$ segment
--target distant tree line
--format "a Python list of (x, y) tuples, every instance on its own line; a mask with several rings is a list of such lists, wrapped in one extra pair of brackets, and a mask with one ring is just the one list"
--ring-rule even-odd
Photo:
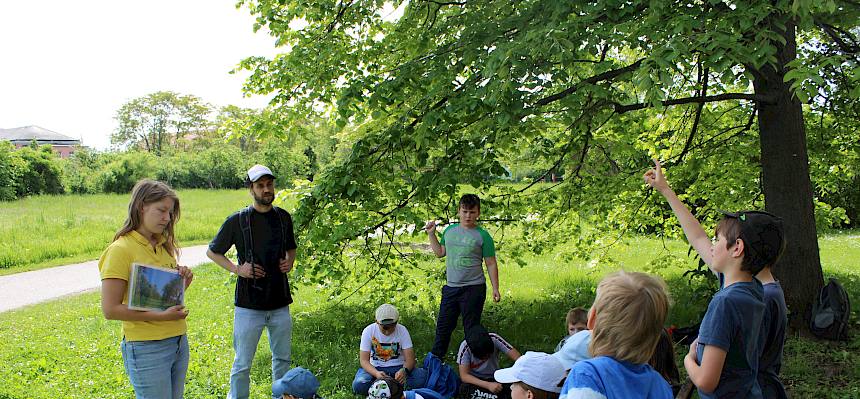
[(325, 164), (331, 161), (336, 153), (338, 141), (332, 128), (324, 121), (285, 122), (276, 111), (245, 109), (233, 106), (216, 109), (193, 95), (181, 95), (170, 92), (159, 92), (132, 100), (122, 106), (116, 116), (118, 127), (111, 137), (112, 147), (109, 151), (97, 151), (83, 147), (78, 149), (67, 159), (58, 158), (49, 145), (39, 146), (36, 142), (18, 151), (7, 141), (0, 141), (0, 200), (7, 201), (33, 195), (116, 193), (128, 193), (136, 182), (144, 177), (165, 181), (175, 188), (218, 188), (233, 189), (243, 187), (244, 172), (255, 163), (267, 164), (288, 187), (294, 179), (312, 180)]

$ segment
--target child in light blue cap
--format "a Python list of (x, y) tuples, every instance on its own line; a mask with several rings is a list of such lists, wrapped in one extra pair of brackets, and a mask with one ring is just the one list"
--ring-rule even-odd
[(272, 388), (273, 398), (284, 399), (323, 399), (316, 394), (320, 384), (317, 378), (308, 370), (300, 367), (297, 367), (290, 370), (281, 378), (273, 383)]

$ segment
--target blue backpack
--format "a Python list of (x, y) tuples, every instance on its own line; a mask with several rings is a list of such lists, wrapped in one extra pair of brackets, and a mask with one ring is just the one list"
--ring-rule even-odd
[(406, 399), (416, 399), (416, 393), (421, 395), (425, 399), (447, 399), (437, 392), (426, 388), (417, 388), (419, 389), (409, 390), (404, 392)]
[(425, 398), (440, 399), (449, 399), (456, 395), (460, 384), (459, 376), (453, 371), (451, 367), (445, 364), (437, 357), (433, 353), (428, 353), (424, 359), (422, 367), (428, 371), (428, 380), (425, 388), (413, 390), (411, 398), (407, 395), (407, 399), (413, 399), (416, 392), (420, 394)]

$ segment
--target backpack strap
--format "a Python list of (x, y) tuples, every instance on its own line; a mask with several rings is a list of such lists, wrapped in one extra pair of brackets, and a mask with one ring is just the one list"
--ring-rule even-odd
[(251, 205), (242, 209), (239, 213), (239, 222), (242, 234), (245, 251), (245, 261), (254, 264), (253, 255), (253, 238), (251, 234), (251, 220), (252, 210)]
[(286, 255), (286, 235), (287, 225), (286, 216), (287, 212), (281, 208), (274, 206), (273, 208), (278, 216), (279, 220), (279, 224), (281, 232), (281, 243), (279, 251), (279, 258), (284, 258)]
[[(253, 241), (251, 225), (251, 217), (253, 213), (253, 209), (250, 205), (247, 207), (242, 209), (239, 213), (239, 222), (242, 233), (245, 250), (245, 261), (250, 263), (252, 268), (252, 275), (256, 270), (257, 266), (253, 255)], [(255, 289), (262, 289), (255, 284), (257, 279), (252, 276), (252, 287)]]
[[(285, 258), (287, 251), (286, 247), (287, 227), (286, 211), (276, 206), (272, 206), (277, 215), (280, 223), (279, 222), (281, 233), (281, 239), (279, 253), (279, 259)], [(288, 282), (287, 273), (281, 272), (284, 291), (284, 295), (287, 295), (289, 288)]]

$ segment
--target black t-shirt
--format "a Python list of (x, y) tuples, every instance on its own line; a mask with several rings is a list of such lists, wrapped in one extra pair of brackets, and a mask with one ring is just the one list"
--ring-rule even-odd
[[(253, 243), (253, 259), (255, 263), (263, 266), (266, 274), (264, 278), (252, 279), (239, 277), (235, 293), (235, 306), (258, 310), (271, 310), (292, 304), (288, 276), (279, 270), (279, 260), (288, 251), (296, 248), (292, 219), (288, 212), (275, 206), (272, 211), (261, 213), (252, 208), (250, 213), (251, 239)], [(209, 243), (209, 249), (216, 253), (225, 254), (232, 246), (236, 247), (239, 266), (249, 260), (240, 223), (240, 212), (236, 212), (228, 217), (222, 225), (214, 239)], [(282, 231), (286, 234), (284, 238)]]

